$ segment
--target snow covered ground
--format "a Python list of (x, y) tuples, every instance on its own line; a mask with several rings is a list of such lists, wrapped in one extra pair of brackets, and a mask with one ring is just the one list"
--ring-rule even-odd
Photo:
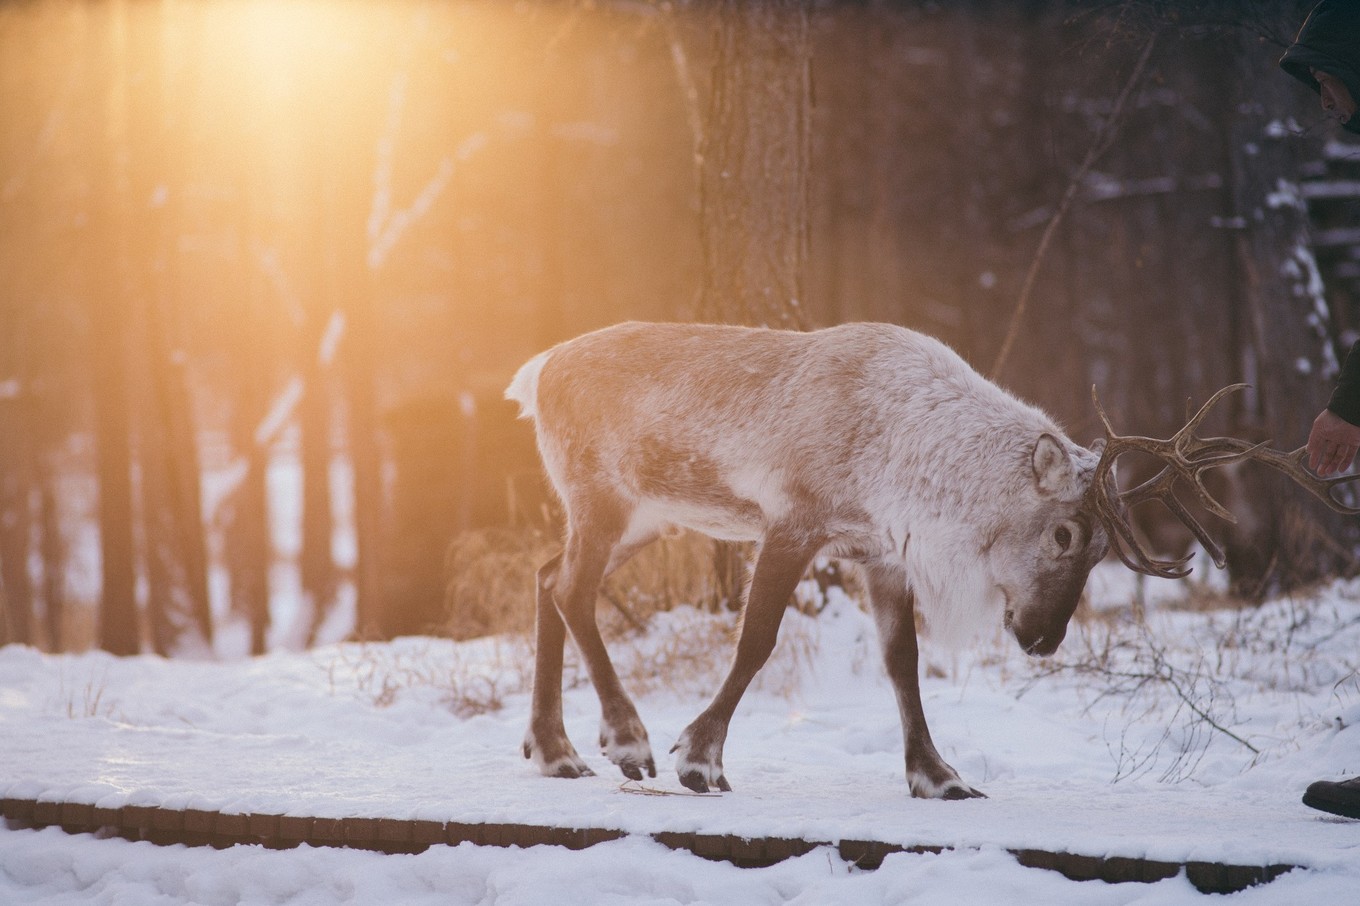
[[(935, 741), (948, 761), (991, 798), (964, 802), (913, 801), (906, 792), (896, 709), (879, 661), (871, 622), (848, 601), (838, 598), (816, 619), (790, 612), (775, 656), (738, 710), (724, 755), (733, 794), (694, 797), (678, 785), (667, 751), (722, 676), (729, 622), (684, 610), (660, 616), (649, 634), (618, 639), (611, 647), (651, 734), (660, 776), (630, 785), (593, 750), (599, 706), (578, 665), (568, 665), (567, 730), (599, 776), (568, 781), (539, 777), (517, 751), (527, 719), (530, 654), (524, 641), (406, 639), (383, 645), (341, 645), (250, 660), (115, 659), (99, 653), (50, 657), (21, 647), (0, 648), (0, 797), (334, 817), (378, 817), (605, 827), (646, 834), (664, 830), (825, 840), (860, 839), (955, 848), (940, 855), (891, 855), (877, 871), (858, 871), (826, 849), (764, 869), (742, 869), (669, 850), (641, 835), (583, 850), (437, 846), (416, 856), (334, 849), (190, 848), (0, 827), (0, 903), (270, 904), (377, 903), (1191, 903), (1202, 898), (1183, 876), (1148, 885), (1069, 881), (1056, 873), (1021, 867), (1005, 850), (1031, 848), (1086, 854), (1308, 867), (1230, 898), (1241, 903), (1356, 902), (1360, 885), (1360, 822), (1328, 817), (1298, 802), (1306, 783), (1360, 772), (1360, 583), (1339, 583), (1305, 599), (1276, 601), (1255, 612), (1191, 614), (1154, 606), (1144, 629), (1113, 608), (1075, 625), (1055, 659), (1030, 661), (998, 635), (961, 654), (924, 649), (929, 665), (922, 692)], [(1090, 588), (1106, 609), (1130, 595), (1122, 568), (1100, 567)]]

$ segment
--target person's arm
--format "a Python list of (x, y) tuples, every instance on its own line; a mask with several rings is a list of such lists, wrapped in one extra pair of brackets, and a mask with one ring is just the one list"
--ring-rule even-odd
[(1327, 407), (1314, 421), (1308, 441), (1309, 466), (1320, 475), (1325, 476), (1348, 469), (1360, 448), (1360, 340), (1350, 350), (1342, 367), (1340, 376)]
[(1342, 366), (1339, 378), (1327, 408), (1345, 421), (1353, 425), (1360, 425), (1360, 341), (1357, 341), (1350, 349)]

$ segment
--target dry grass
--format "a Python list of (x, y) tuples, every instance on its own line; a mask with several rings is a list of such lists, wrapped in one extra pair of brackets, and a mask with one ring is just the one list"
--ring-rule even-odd
[(445, 556), (445, 601), (447, 616), (446, 627), (448, 635), (456, 641), (491, 635), (524, 634), (534, 626), (534, 603), (537, 570), (561, 548), (557, 541), (540, 531), (497, 528), (467, 532), (457, 536)]
[[(529, 632), (534, 625), (536, 571), (561, 549), (560, 541), (539, 529), (486, 529), (463, 533), (451, 544), (445, 560), (447, 632), (454, 639)], [(645, 627), (653, 614), (688, 605), (715, 610), (728, 595), (715, 567), (713, 541), (699, 535), (688, 533), (661, 538), (642, 551), (610, 577), (602, 590), (601, 629), (610, 638)]]
[(611, 655), (622, 680), (632, 696), (645, 696), (664, 691), (682, 695), (709, 696), (715, 691), (723, 676), (732, 651), (732, 639), (736, 621), (732, 615), (716, 614), (687, 609), (669, 614), (658, 632), (622, 636), (611, 643)]
[[(461, 654), (451, 662), (442, 650), (393, 650), (380, 646), (348, 648), (331, 667), (333, 686), (342, 672), (364, 697), (381, 707), (391, 704), (404, 688), (434, 688), (456, 713), (469, 714), (499, 710), (505, 696), (530, 689), (537, 570), (561, 549), (559, 540), (538, 529), (489, 529), (465, 533), (455, 540), (446, 555), (446, 633), (472, 646), (454, 646)], [(691, 532), (662, 538), (639, 553), (606, 581), (596, 615), (621, 679), (635, 696), (665, 691), (677, 694), (707, 696), (717, 689), (731, 660), (740, 617), (730, 605), (731, 584), (723, 580), (712, 540)], [(777, 651), (756, 680), (758, 688), (792, 695), (815, 652), (815, 639), (808, 616), (819, 609), (821, 597), (815, 584), (803, 583), (794, 613), (785, 621)], [(564, 665), (564, 684), (570, 689), (590, 682), (575, 647), (568, 641)], [(502, 657), (493, 652), (490, 664), (482, 645), (503, 645), (513, 656)], [(735, 572), (744, 576), (749, 547), (737, 550)]]
[[(669, 611), (680, 605), (689, 605), (708, 610), (718, 609), (726, 604), (729, 591), (716, 566), (714, 541), (701, 535), (687, 532), (664, 537), (640, 552), (609, 579), (605, 590), (626, 602), (639, 618), (645, 620), (653, 613)], [(743, 574), (754, 545), (738, 545), (733, 569)]]
[(65, 675), (62, 674), (58, 695), (64, 702), (64, 712), (70, 720), (100, 717), (116, 719), (121, 713), (115, 703), (106, 699), (107, 679), (107, 671), (97, 679), (91, 677), (77, 690), (68, 689)]

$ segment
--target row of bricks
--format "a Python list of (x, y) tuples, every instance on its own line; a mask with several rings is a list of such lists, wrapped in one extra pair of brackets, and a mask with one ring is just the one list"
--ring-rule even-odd
[[(0, 816), (31, 826), (59, 826), (75, 833), (108, 828), (121, 835), (140, 839), (212, 843), (264, 843), (276, 846), (308, 844), (394, 851), (414, 851), (438, 844), (472, 843), (478, 845), (509, 846), (558, 845), (576, 850), (626, 836), (625, 831), (597, 828), (563, 828), (516, 824), (467, 823), (377, 818), (317, 818), (267, 814), (233, 814), (193, 809), (179, 810), (148, 806), (99, 807), (78, 803), (8, 799), (0, 800)], [(772, 864), (827, 844), (782, 838), (746, 838), (730, 835), (660, 832), (650, 836), (669, 848), (686, 850), (706, 858), (727, 860), (739, 864)], [(871, 868), (890, 852), (901, 852), (906, 848), (869, 841), (844, 841), (840, 846), (843, 857)]]
[(518, 845), (555, 844), (577, 849), (624, 836), (623, 832), (601, 829), (564, 829), (520, 825), (448, 823), (431, 821), (366, 818), (318, 818), (268, 814), (234, 814), (194, 809), (179, 810), (148, 806), (99, 807), (79, 803), (0, 799), (0, 814), (18, 823), (35, 826), (60, 826), (73, 833), (108, 828), (124, 836), (156, 841), (177, 839), (197, 843), (263, 843), (280, 846), (305, 844), (413, 852), (437, 844)]
[[(125, 837), (163, 843), (183, 843), (225, 846), (251, 842), (280, 847), (301, 845), (336, 846), (391, 852), (418, 852), (432, 845), (468, 843), (499, 846), (557, 845), (577, 850), (627, 835), (622, 831), (597, 828), (562, 828), (515, 824), (468, 823), (366, 818), (316, 818), (266, 814), (229, 814), (203, 810), (132, 806), (109, 809), (86, 804), (12, 799), (0, 800), (0, 815), (27, 826), (58, 826), (75, 833), (108, 828)], [(1296, 867), (1289, 865), (1243, 866), (1204, 862), (1180, 863), (1117, 857), (1095, 857), (1028, 849), (1010, 851), (1023, 866), (1058, 871), (1070, 879), (1115, 882), (1153, 882), (1174, 876), (1184, 869), (1193, 886), (1204, 892), (1232, 892), (1269, 881)], [(769, 865), (832, 844), (785, 838), (747, 838), (731, 835), (659, 832), (650, 836), (670, 849), (685, 850), (705, 858), (728, 861), (741, 866)], [(947, 847), (905, 846), (874, 841), (843, 840), (834, 845), (842, 859), (863, 868), (877, 868), (886, 856), (896, 853), (942, 853)]]
[(1236, 865), (1198, 861), (1182, 863), (1122, 857), (1094, 857), (1068, 853), (1052, 853), (1040, 850), (1011, 850), (1019, 863), (1027, 867), (1054, 870), (1073, 880), (1099, 880), (1113, 883), (1128, 882), (1152, 883), (1174, 877), (1184, 870), (1190, 883), (1203, 893), (1230, 893), (1268, 882), (1298, 867), (1289, 864), (1251, 865)]

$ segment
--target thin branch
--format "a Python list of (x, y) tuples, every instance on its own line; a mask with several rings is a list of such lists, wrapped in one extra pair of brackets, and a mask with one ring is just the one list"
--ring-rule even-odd
[(1061, 201), (1047, 224), (1025, 278), (1004, 341), (989, 375), (994, 380), (999, 377), (1006, 364), (1024, 318), (1039, 269), (1045, 257), (1053, 236), (1076, 195), (1088, 171), (1112, 144), (1125, 105), (1134, 88), (1141, 79), (1157, 39), (1156, 32), (1148, 40), (1108, 116), (1099, 130), (1083, 161), (1070, 179)]

